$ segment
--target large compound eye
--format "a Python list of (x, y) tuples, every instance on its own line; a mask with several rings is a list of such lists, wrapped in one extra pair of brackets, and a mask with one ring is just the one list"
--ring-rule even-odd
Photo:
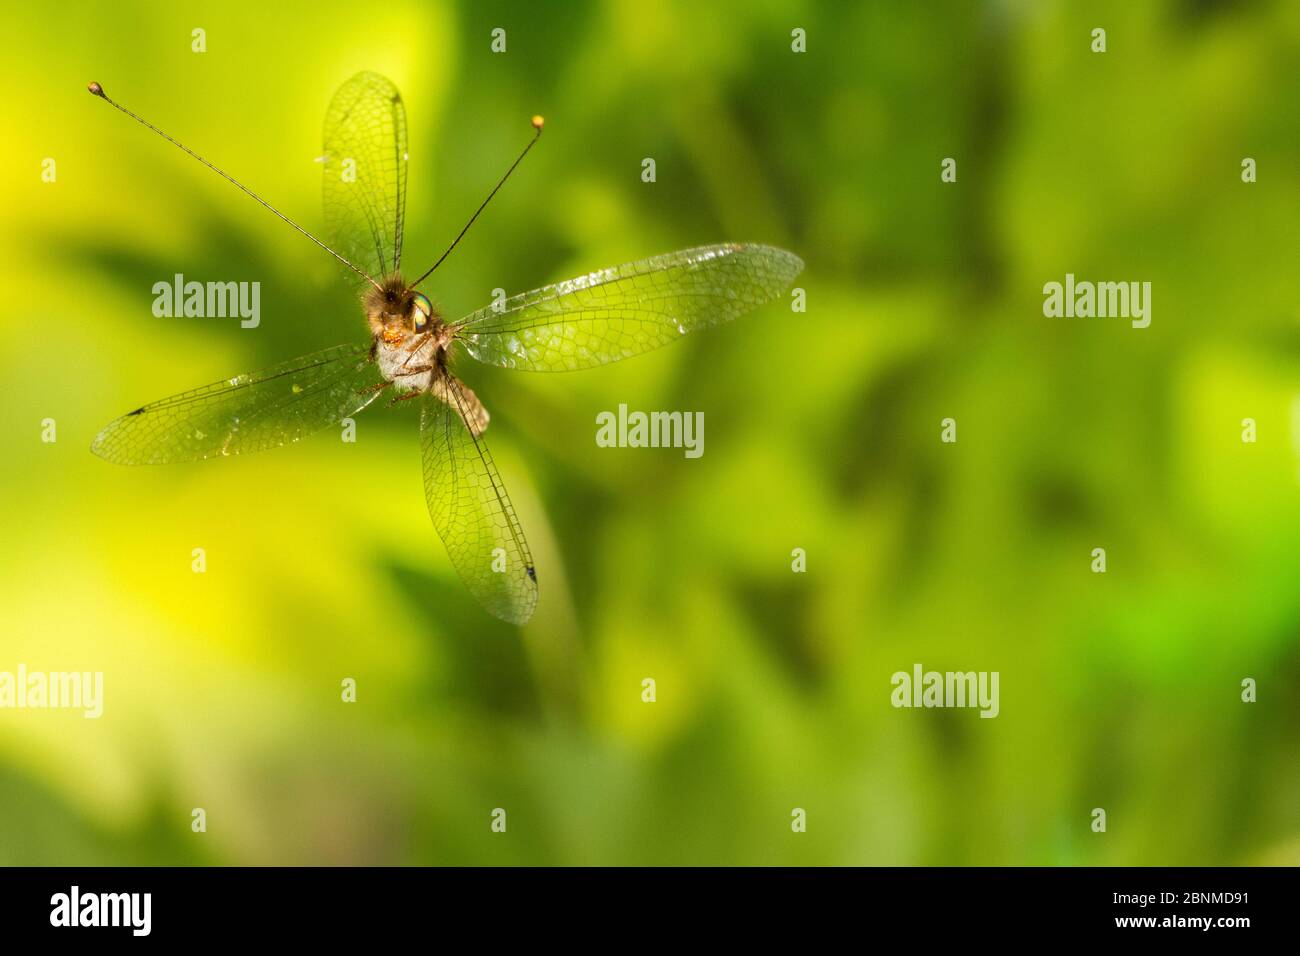
[(429, 299), (421, 293), (415, 293), (413, 299), (413, 314), (415, 329), (422, 330), (427, 325), (432, 314), (432, 305)]

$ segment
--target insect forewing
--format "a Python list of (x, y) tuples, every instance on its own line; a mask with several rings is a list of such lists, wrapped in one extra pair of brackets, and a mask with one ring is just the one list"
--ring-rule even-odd
[(530, 618), (536, 606), (538, 590), (533, 561), (517, 517), (498, 472), (481, 434), (475, 436), (467, 421), (471, 402), (459, 382), (448, 376), (443, 401), (431, 393), (422, 397), (421, 432), (425, 490), (430, 516), (456, 570), (474, 597), (493, 615), (510, 623), (523, 624)]
[(376, 364), (369, 360), (368, 345), (341, 345), (253, 373), (244, 374), (148, 404), (109, 423), (94, 440), (91, 451), (112, 462), (123, 464), (156, 464), (191, 461), (251, 452), (288, 444), (362, 410), (379, 394), (372, 387), (383, 381)]
[(324, 122), (323, 199), (325, 218), (337, 248), (356, 265), (373, 277), (384, 277), (400, 268), (406, 187), (408, 150), (405, 107), (393, 82), (373, 72), (361, 72), (343, 84), (332, 99)]
[(691, 331), (728, 321), (754, 309), (782, 294), (801, 270), (804, 262), (789, 252), (769, 246), (749, 244), (723, 244), (684, 250), (592, 273), (512, 297), (501, 308), (489, 306), (465, 317), (457, 326), (458, 338), (473, 357), (487, 364), (534, 371), (563, 371), (595, 367), (656, 349)]

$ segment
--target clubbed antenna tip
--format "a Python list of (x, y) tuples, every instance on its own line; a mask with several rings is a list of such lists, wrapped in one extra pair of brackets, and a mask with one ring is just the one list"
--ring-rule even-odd
[(227, 173), (160, 129), (125, 107), (108, 97), (99, 83), (91, 80), (86, 87), (91, 94), (103, 99), (116, 109), (125, 114), (183, 151), (216, 173), (249, 196), (294, 229), (316, 244), (367, 281), (377, 289), (383, 290), (378, 281), (354, 264), (350, 260), (327, 245)]
[(438, 268), (465, 235), (468, 230), (540, 137), (544, 123), (544, 116), (534, 115), (531, 121), (535, 133), (523, 150), (475, 212), (458, 235), (429, 269), (413, 282), (409, 284), (408, 289), (415, 289), (418, 285)]

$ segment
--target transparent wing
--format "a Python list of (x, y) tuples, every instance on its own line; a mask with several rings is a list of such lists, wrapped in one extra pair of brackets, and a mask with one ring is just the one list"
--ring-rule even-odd
[(400, 269), (408, 155), (405, 107), (393, 82), (373, 72), (361, 72), (343, 84), (332, 99), (324, 122), (323, 191), (324, 215), (338, 251), (377, 280)]
[(431, 519), (456, 570), (474, 597), (494, 616), (521, 625), (530, 618), (536, 606), (538, 589), (533, 561), (516, 514), (490, 454), (480, 435), (473, 434), (468, 423), (472, 404), (458, 380), (447, 379), (446, 402), (429, 393), (422, 398), (421, 433), (425, 490)]
[(469, 315), (458, 324), (459, 339), (473, 357), (487, 364), (534, 371), (567, 371), (597, 366), (656, 349), (691, 331), (728, 321), (760, 306), (784, 292), (804, 265), (796, 255), (773, 247), (749, 244), (724, 244), (684, 250), (596, 272), (509, 298), (501, 311), (490, 306)]
[(146, 405), (113, 421), (102, 430), (91, 445), (94, 454), (118, 464), (157, 464), (200, 460), (256, 451), (288, 444), (362, 410), (379, 394), (374, 387), (383, 381), (376, 364), (369, 360), (369, 346), (342, 345), (298, 358), (267, 369), (238, 376)]

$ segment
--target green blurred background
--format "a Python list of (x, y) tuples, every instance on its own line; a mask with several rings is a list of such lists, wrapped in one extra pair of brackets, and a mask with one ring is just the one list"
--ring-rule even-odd
[[(103, 670), (105, 713), (0, 710), (0, 863), (875, 864), (1300, 864), (1300, 332), (1294, 287), (1300, 200), (1300, 6), (1286, 3), (749, 3), (74, 5), (3, 9), (2, 321), (0, 669)], [(114, 468), (88, 452), (96, 431), (126, 408), (365, 334), (338, 265), (214, 175), (84, 92), (89, 80), (242, 179), (311, 229), (320, 229), (320, 127), (330, 95), (361, 68), (391, 75), (407, 99), (412, 157), (405, 256), (412, 269), (440, 252), (525, 141), (532, 113), (547, 115), (547, 134), (428, 289), (453, 317), (508, 293), (651, 254), (718, 240), (770, 241), (805, 258), (806, 314), (781, 304), (630, 363), (550, 377), (464, 366), (494, 416), (488, 436), (533, 546), (543, 590), (537, 615), (523, 630), (487, 618), (460, 585), (425, 514), (414, 409), (372, 407), (351, 446), (331, 432), (263, 456), (171, 468)], [(1000, 671), (1002, 715), (892, 709), (890, 675), (920, 662), (928, 669)], [(1064, 277), (1153, 282), (1152, 324), (1043, 318), (1041, 288)], [(618, 407), (704, 411), (706, 454), (596, 447), (595, 414)], [(190, 280), (260, 280), (263, 320), (154, 318), (151, 285), (180, 271)], [(939, 442), (942, 418), (958, 420), (958, 443)], [(1258, 680), (1259, 702), (1240, 702), (1242, 678)], [(1258, 184), (1240, 181), (1244, 156), (1258, 160)], [(1108, 572), (1090, 572), (1092, 548), (1107, 548)], [(508, 810), (507, 834), (489, 831), (494, 807)], [(1108, 53), (1088, 49), (1096, 26), (1108, 29)], [(939, 183), (947, 156), (958, 159), (958, 183)], [(1107, 809), (1108, 833), (1090, 831), (1092, 808)], [(191, 833), (192, 807), (206, 808), (208, 832)], [(344, 677), (358, 681), (358, 703), (339, 701)], [(807, 54), (790, 52), (792, 28), (807, 30)], [(490, 52), (492, 28), (507, 29), (507, 53)], [(207, 549), (208, 572), (191, 573), (192, 548)], [(1257, 420), (1258, 443), (1241, 442), (1242, 418)], [(792, 808), (808, 811), (807, 833), (791, 832)], [(807, 549), (807, 573), (791, 573), (793, 548)], [(207, 53), (191, 53), (192, 28), (206, 29)], [(41, 443), (42, 419), (56, 419), (58, 442)], [(640, 181), (645, 156), (657, 159), (657, 183)], [(657, 680), (657, 703), (641, 703), (644, 677)]]

